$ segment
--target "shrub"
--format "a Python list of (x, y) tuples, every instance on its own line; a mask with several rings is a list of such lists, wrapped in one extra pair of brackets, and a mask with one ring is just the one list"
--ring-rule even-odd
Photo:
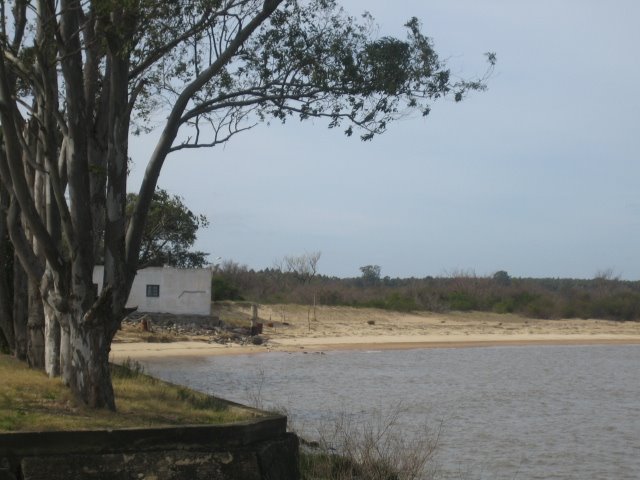
[(468, 311), (473, 310), (477, 308), (477, 303), (476, 299), (469, 294), (465, 292), (455, 292), (447, 297), (450, 310), (464, 311)]
[(239, 288), (234, 285), (228, 280), (222, 277), (212, 277), (212, 289), (211, 293), (212, 297), (212, 300), (218, 301), (227, 300), (244, 300), (240, 293)]
[(314, 447), (303, 446), (300, 458), (301, 479), (306, 480), (355, 480), (359, 479), (376, 480), (414, 480), (435, 478), (436, 473), (433, 459), (436, 450), (438, 435), (434, 437), (425, 429), (419, 438), (407, 439), (398, 427), (398, 417), (402, 410), (398, 407), (389, 414), (375, 415), (378, 420), (368, 424), (356, 424), (346, 415), (341, 415), (331, 429), (321, 433), (320, 442), (302, 442)]
[(632, 320), (640, 317), (640, 295), (634, 293), (629, 292), (625, 293), (621, 293), (604, 297), (593, 302), (590, 313), (593, 318), (603, 318), (615, 320)]

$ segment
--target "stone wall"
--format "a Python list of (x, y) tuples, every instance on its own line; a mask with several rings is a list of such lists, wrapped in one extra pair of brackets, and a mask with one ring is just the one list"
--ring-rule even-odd
[(0, 434), (0, 480), (59, 480), (80, 479), (103, 480), (111, 479), (134, 480), (295, 480), (299, 479), (298, 464), (298, 440), (295, 435), (286, 432), (286, 416), (273, 415), (235, 424), (90, 431), (23, 432)]

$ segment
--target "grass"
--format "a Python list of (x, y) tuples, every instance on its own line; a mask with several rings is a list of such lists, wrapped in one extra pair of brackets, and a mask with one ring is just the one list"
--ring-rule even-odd
[(0, 355), (0, 432), (27, 431), (108, 429), (199, 424), (222, 424), (245, 420), (257, 416), (256, 412), (229, 404), (217, 398), (158, 380), (144, 374), (139, 364), (129, 362), (123, 366), (112, 366), (112, 376), (118, 412), (89, 409), (78, 403), (68, 388), (64, 386), (60, 379), (50, 379), (43, 372), (29, 369), (25, 364), (7, 355)]

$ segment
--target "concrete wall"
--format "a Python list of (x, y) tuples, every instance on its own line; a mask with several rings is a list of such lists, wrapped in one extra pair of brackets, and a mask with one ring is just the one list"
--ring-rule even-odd
[[(211, 299), (211, 270), (207, 268), (199, 269), (179, 269), (171, 267), (150, 267), (138, 271), (128, 300), (127, 307), (138, 307), (138, 312), (163, 313), (198, 315), (209, 315)], [(103, 277), (103, 266), (95, 266), (93, 274), (93, 281), (98, 285), (98, 289), (102, 289)], [(159, 297), (147, 297), (147, 285), (159, 285)]]
[(0, 434), (0, 480), (58, 480), (81, 479), (99, 480), (114, 479), (195, 480), (298, 480), (298, 440), (296, 436), (286, 432), (286, 416), (273, 416), (240, 423), (225, 425), (89, 431), (21, 432)]

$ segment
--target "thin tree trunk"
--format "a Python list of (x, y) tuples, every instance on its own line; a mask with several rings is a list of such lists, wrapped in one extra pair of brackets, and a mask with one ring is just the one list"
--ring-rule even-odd
[(70, 340), (70, 332), (69, 319), (68, 315), (63, 315), (57, 312), (60, 326), (60, 351), (59, 364), (60, 374), (65, 385), (70, 386), (75, 383), (74, 380), (74, 372), (72, 366), (72, 358)]
[(14, 258), (14, 274), (13, 283), (14, 287), (13, 306), (13, 323), (15, 338), (15, 354), (17, 358), (23, 361), (27, 361), (27, 353), (28, 337), (27, 333), (28, 311), (28, 283), (27, 276), (18, 259)]
[(10, 242), (4, 209), (9, 207), (9, 202), (8, 195), (0, 183), (0, 349), (8, 353), (13, 353), (15, 350), (15, 339), (13, 321), (13, 293), (12, 289), (13, 277), (13, 249)]
[(11, 353), (9, 343), (6, 338), (3, 332), (0, 329), (0, 353), (9, 354)]
[(27, 356), (29, 365), (33, 368), (40, 369), (44, 369), (45, 363), (45, 346), (44, 337), (45, 321), (42, 301), (38, 285), (34, 281), (28, 280), (28, 305), (27, 338)]
[(43, 302), (45, 321), (44, 342), (45, 340), (45, 355), (44, 364), (46, 373), (51, 377), (55, 377), (61, 375), (61, 358), (60, 354), (61, 342), (61, 328), (55, 311), (47, 302)]
[(12, 292), (9, 291), (7, 279), (5, 277), (6, 270), (0, 268), (0, 350), (6, 353), (13, 353), (15, 349), (15, 338), (13, 321), (12, 302)]
[[(45, 342), (45, 370), (50, 377), (55, 377), (61, 375), (60, 360), (60, 347), (61, 335), (59, 319), (55, 311), (49, 304), (47, 300), (43, 298), (43, 306), (45, 318), (45, 330), (44, 334)], [(61, 230), (59, 218), (59, 211), (55, 202), (52, 186), (50, 182), (47, 185), (46, 196), (47, 228), (59, 246), (61, 243)], [(55, 278), (55, 273), (50, 270), (50, 265), (47, 263), (46, 275), (50, 278)], [(43, 294), (47, 295), (48, 291)]]

